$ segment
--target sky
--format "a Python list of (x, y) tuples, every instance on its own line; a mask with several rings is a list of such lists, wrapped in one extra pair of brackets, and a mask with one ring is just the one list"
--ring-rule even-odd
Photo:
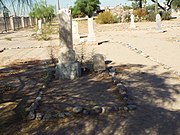
[[(108, 6), (112, 7), (111, 6), (121, 5), (119, 4), (124, 5), (126, 4), (127, 5), (131, 5), (131, 3), (133, 3), (127, 0), (100, 0), (102, 8), (103, 7)], [(72, 6), (75, 1), (76, 0), (60, 0), (60, 3), (61, 7), (66, 8), (70, 6)], [(58, 1), (59, 0), (47, 0), (48, 4), (57, 5)], [(147, 3), (151, 3), (151, 0), (147, 0)], [(164, 1), (166, 0), (164, 0), (157, 0), (161, 2)]]

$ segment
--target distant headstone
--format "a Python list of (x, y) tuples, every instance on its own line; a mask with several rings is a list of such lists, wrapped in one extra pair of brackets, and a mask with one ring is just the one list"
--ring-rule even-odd
[(157, 14), (156, 17), (156, 28), (157, 30), (161, 30), (161, 18), (160, 14)]
[(80, 44), (80, 36), (78, 30), (78, 22), (76, 21), (72, 21), (72, 26), (73, 40), (73, 44)]
[(134, 21), (134, 15), (132, 13), (130, 19), (131, 19), (130, 28), (135, 28), (136, 27)]
[(176, 18), (180, 19), (180, 8), (178, 11), (178, 17)]
[(105, 70), (105, 59), (103, 55), (101, 54), (96, 54), (91, 58), (93, 58), (94, 70), (95, 71), (101, 71)]
[(60, 27), (60, 46), (61, 46), (59, 54), (57, 67), (56, 74), (58, 78), (62, 80), (69, 79), (73, 80), (81, 75), (81, 70), (79, 62), (76, 62), (75, 59), (75, 51), (73, 50), (73, 46), (72, 29), (72, 18), (70, 10), (66, 9), (62, 9), (59, 11)]
[(37, 34), (42, 34), (42, 20), (40, 20), (42, 19), (38, 20), (38, 29)]
[(88, 38), (87, 42), (92, 43), (96, 43), (96, 37), (94, 31), (93, 22), (93, 18), (88, 18)]
[(129, 10), (131, 15), (130, 18), (131, 22), (130, 23), (130, 28), (134, 29), (136, 27), (134, 21), (133, 9), (132, 9), (130, 10)]

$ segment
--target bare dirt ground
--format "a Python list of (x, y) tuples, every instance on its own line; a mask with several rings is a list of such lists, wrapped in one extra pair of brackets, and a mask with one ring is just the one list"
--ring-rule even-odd
[[(119, 43), (119, 41), (133, 45), (152, 57), (157, 59), (163, 63), (171, 66), (175, 71), (180, 71), (179, 53), (180, 49), (180, 20), (163, 21), (163, 29), (168, 31), (164, 33), (159, 33), (155, 31), (155, 23), (149, 22), (136, 23), (137, 28), (134, 30), (129, 29), (129, 24), (117, 24), (99, 25), (95, 24), (95, 30), (98, 42), (109, 41), (96, 46), (83, 46), (85, 58), (89, 58), (93, 54), (100, 53), (105, 55), (106, 59), (112, 60), (111, 65), (116, 66), (119, 72), (117, 76), (125, 85), (128, 89), (130, 96), (137, 105), (138, 109), (132, 112), (128, 112), (124, 113), (120, 112), (111, 113), (97, 116), (73, 117), (62, 119), (55, 119), (51, 121), (26, 121), (25, 117), (27, 109), (34, 97), (38, 87), (38, 83), (42, 83), (43, 79), (46, 74), (48, 66), (46, 61), (50, 58), (49, 49), (51, 45), (58, 45), (58, 35), (54, 35), (52, 40), (48, 41), (37, 41), (31, 38), (33, 31), (29, 30), (16, 32), (11, 34), (0, 36), (0, 50), (4, 48), (13, 48), (0, 52), (1, 65), (0, 74), (1, 87), (0, 118), (0, 134), (46, 134), (50, 135), (55, 134), (71, 135), (84, 134), (91, 135), (95, 134), (114, 135), (180, 135), (180, 80), (178, 76), (165, 69), (156, 62), (153, 62)], [(64, 106), (69, 105), (80, 104), (85, 106), (109, 104), (122, 104), (115, 92), (111, 91), (111, 84), (108, 77), (98, 78), (92, 75), (82, 77), (74, 81), (61, 82), (56, 80), (51, 83), (49, 88), (46, 89), (41, 108), (44, 111), (52, 111), (61, 110)], [(80, 33), (86, 36), (87, 32), (86, 22), (80, 22)], [(79, 55), (81, 52), (82, 46), (78, 44), (75, 48)], [(8, 41), (6, 37), (11, 37), (13, 41)], [(22, 62), (16, 63), (16, 60)]]

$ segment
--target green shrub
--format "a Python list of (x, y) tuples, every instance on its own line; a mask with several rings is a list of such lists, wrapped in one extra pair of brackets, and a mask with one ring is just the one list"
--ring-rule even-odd
[(155, 12), (152, 12), (148, 13), (145, 17), (146, 20), (149, 21), (155, 21), (156, 16)]
[(117, 20), (110, 12), (106, 11), (102, 13), (100, 13), (97, 17), (96, 22), (100, 24), (108, 24), (115, 23)]
[(124, 22), (130, 22), (131, 19), (130, 18), (131, 15), (130, 14), (126, 14), (124, 17)]
[(162, 20), (170, 20), (171, 18), (171, 13), (169, 12), (164, 11), (163, 13), (162, 11)]

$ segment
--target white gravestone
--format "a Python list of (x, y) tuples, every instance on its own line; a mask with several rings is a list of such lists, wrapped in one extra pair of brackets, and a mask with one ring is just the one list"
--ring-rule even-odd
[(38, 20), (38, 29), (37, 34), (42, 34), (42, 20), (40, 20), (42, 19)]
[(94, 31), (93, 22), (93, 18), (88, 18), (88, 42), (96, 42), (96, 37)]
[(22, 15), (21, 20), (22, 28), (25, 28), (24, 17)]
[(135, 15), (131, 14), (130, 19), (131, 19), (130, 28), (135, 28), (136, 27), (134, 21), (134, 16)]
[(161, 30), (161, 18), (160, 14), (157, 14), (156, 17), (156, 28), (157, 30)]
[(101, 54), (94, 54), (96, 55), (92, 56), (93, 60), (93, 63), (94, 71), (101, 71), (105, 70), (105, 59), (103, 55)]
[(80, 36), (78, 30), (78, 22), (76, 21), (72, 21), (72, 25), (73, 39), (73, 44), (80, 44)]
[(58, 78), (62, 80), (69, 79), (73, 80), (74, 79), (80, 76), (81, 74), (80, 66), (79, 62), (75, 61), (75, 52), (73, 49), (72, 29), (72, 18), (70, 10), (66, 9), (62, 9), (59, 11), (60, 27), (60, 46), (61, 46), (58, 59), (58, 63), (56, 69), (56, 74)]
[(130, 24), (130, 28), (134, 29), (136, 27), (134, 21), (133, 9), (132, 9), (130, 10), (129, 10), (131, 15), (130, 18), (130, 22), (131, 20)]
[(176, 18), (180, 19), (180, 8), (178, 11), (178, 17)]

